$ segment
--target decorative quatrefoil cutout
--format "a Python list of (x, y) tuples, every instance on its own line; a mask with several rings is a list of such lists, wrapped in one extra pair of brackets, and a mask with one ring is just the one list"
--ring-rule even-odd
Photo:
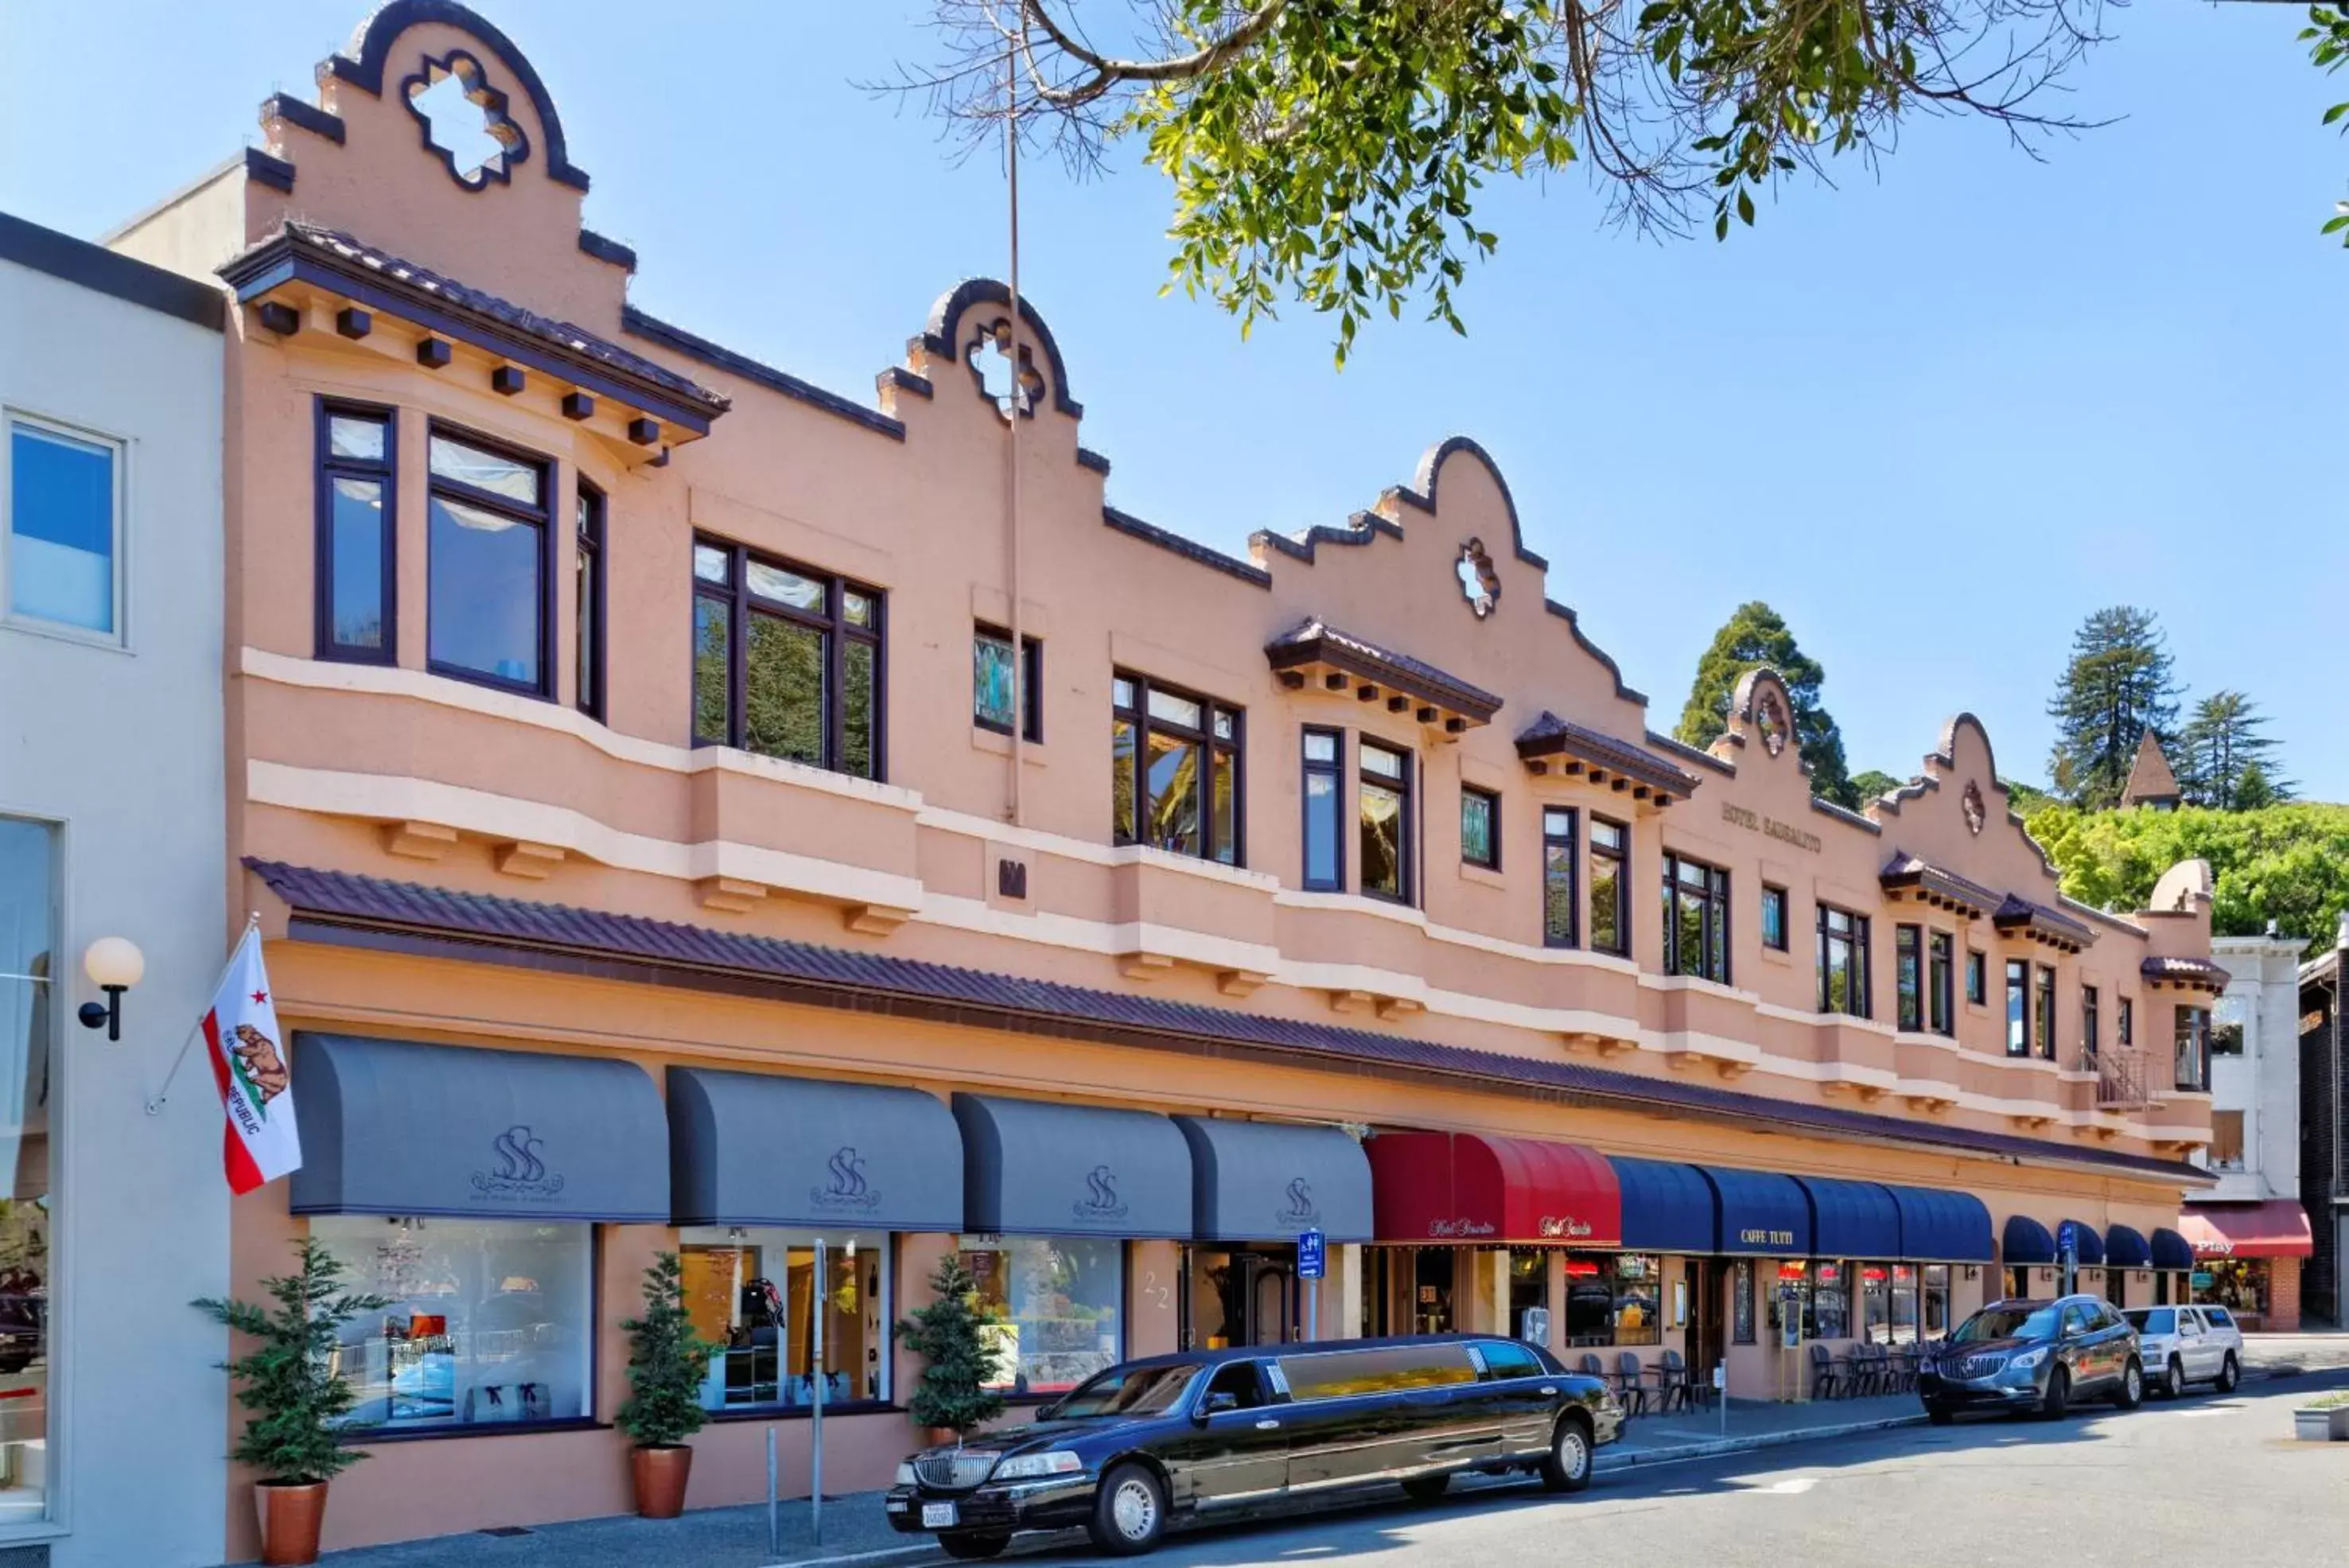
[(1501, 585), (1490, 557), (1480, 539), (1472, 537), (1464, 544), (1454, 567), (1464, 597), (1475, 615), (1481, 619), (1490, 615), (1497, 606)]
[(469, 190), (482, 190), (491, 180), (510, 182), (512, 166), (528, 158), (529, 145), (524, 132), (506, 113), (508, 96), (491, 86), (479, 60), (460, 49), (440, 59), (426, 57), (420, 71), (401, 82), (401, 94), (409, 109), (420, 123), (425, 149), (440, 156), (452, 178)]
[(1030, 344), (1023, 342), (1019, 347), (1019, 371), (1015, 383), (1009, 355), (1011, 337), (1008, 317), (979, 326), (965, 351), (966, 361), (981, 393), (995, 403), (999, 412), (1009, 419), (1016, 409), (1022, 415), (1032, 416), (1044, 390), (1044, 378), (1034, 369)]

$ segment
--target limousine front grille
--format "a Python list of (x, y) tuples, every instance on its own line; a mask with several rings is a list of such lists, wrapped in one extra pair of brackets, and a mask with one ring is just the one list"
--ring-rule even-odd
[(913, 1461), (916, 1476), (923, 1486), (942, 1490), (969, 1490), (981, 1484), (991, 1472), (999, 1456), (992, 1450), (956, 1450), (919, 1457)]

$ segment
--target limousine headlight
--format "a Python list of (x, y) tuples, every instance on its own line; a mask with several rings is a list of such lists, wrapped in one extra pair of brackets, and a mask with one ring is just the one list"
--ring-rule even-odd
[(1080, 1472), (1084, 1469), (1083, 1461), (1077, 1454), (1065, 1450), (1051, 1450), (1040, 1453), (1013, 1456), (999, 1461), (993, 1473), (996, 1480), (1012, 1480)]

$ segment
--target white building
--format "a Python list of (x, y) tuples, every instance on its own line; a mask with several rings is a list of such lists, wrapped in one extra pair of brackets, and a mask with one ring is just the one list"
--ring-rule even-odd
[(2219, 1179), (2213, 1189), (2189, 1199), (2183, 1231), (2196, 1249), (2195, 1296), (2232, 1306), (2252, 1326), (2288, 1331), (2299, 1327), (2299, 1271), (2311, 1248), (2310, 1224), (2300, 1202), (2301, 1128), (2300, 960), (2304, 942), (2272, 933), (2263, 937), (2214, 937), (2211, 954), (2234, 978), (2215, 1010), (2210, 1041), (2212, 1142), (2201, 1160)]
[[(0, 214), (0, 1562), (70, 1568), (165, 1567), (217, 1562), (225, 1496), (222, 1334), (186, 1304), (226, 1284), (229, 1233), (219, 1106), (199, 1054), (159, 1116), (143, 1110), (203, 1008), (224, 952), (222, 751), (222, 302), (218, 290)], [(144, 977), (119, 998), (119, 1041), (77, 1020), (84, 1004), (106, 1000), (86, 976), (83, 954), (103, 936), (125, 937), (144, 953)]]

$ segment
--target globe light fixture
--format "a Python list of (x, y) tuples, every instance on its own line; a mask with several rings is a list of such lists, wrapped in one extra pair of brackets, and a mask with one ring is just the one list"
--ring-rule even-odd
[(84, 953), (83, 965), (89, 981), (106, 993), (106, 1002), (85, 1002), (78, 1011), (79, 1021), (88, 1028), (106, 1028), (109, 1041), (119, 1041), (119, 1011), (121, 993), (140, 982), (144, 972), (144, 956), (139, 948), (126, 938), (109, 936), (93, 940)]

